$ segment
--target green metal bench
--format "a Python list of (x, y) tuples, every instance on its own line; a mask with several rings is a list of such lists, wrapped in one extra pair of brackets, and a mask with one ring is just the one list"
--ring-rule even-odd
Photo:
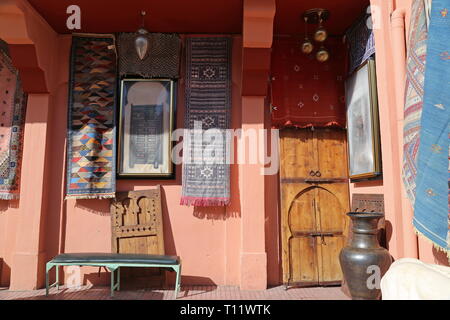
[[(51, 287), (56, 287), (59, 291), (59, 266), (84, 266), (105, 267), (111, 272), (111, 297), (113, 297), (115, 290), (120, 290), (120, 267), (150, 267), (169, 268), (176, 272), (176, 278), (174, 298), (176, 300), (180, 288), (181, 266), (180, 257), (174, 256), (139, 254), (96, 253), (72, 253), (68, 254), (62, 254), (57, 256), (46, 264), (46, 293), (47, 297)], [(56, 282), (49, 286), (49, 271), (56, 266)], [(114, 276), (117, 272), (117, 277)]]

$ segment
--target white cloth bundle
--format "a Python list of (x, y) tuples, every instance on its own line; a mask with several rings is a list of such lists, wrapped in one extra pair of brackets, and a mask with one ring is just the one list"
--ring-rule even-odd
[(450, 267), (448, 267), (424, 263), (416, 259), (404, 258), (394, 262), (381, 280), (382, 300), (450, 300)]

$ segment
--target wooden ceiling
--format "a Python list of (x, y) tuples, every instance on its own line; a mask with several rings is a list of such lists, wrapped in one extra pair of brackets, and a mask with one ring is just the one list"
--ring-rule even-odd
[(208, 33), (241, 33), (242, 27), (242, 16), (243, 0), (56, 0), (28, 0), (31, 5), (38, 11), (57, 32), (63, 34), (72, 32), (66, 28), (67, 15), (66, 10), (69, 5), (78, 5), (81, 10), (81, 30), (76, 32), (103, 33), (126, 32), (135, 32), (141, 25), (141, 19), (140, 12), (144, 9), (147, 13), (145, 27), (152, 32)]
[[(140, 27), (141, 21), (140, 12), (144, 9), (147, 13), (146, 28), (153, 32), (208, 33), (242, 33), (242, 16), (243, 0), (121, 0), (28, 0), (33, 7), (40, 13), (57, 32), (63, 34), (73, 32), (66, 27), (66, 22), (68, 15), (66, 11), (67, 7), (74, 4), (81, 7), (81, 25), (82, 29), (76, 32), (102, 33), (123, 32), (134, 32)], [(274, 28), (275, 34), (297, 34), (303, 32), (303, 23), (299, 16), (306, 10), (315, 7), (321, 7), (330, 10), (331, 14), (330, 20), (325, 24), (332, 34), (342, 34), (346, 29), (365, 9), (369, 5), (369, 0), (277, 0), (277, 9)]]
[(329, 20), (324, 23), (324, 25), (332, 35), (340, 35), (344, 34), (346, 29), (359, 17), (363, 14), (371, 2), (367, 0), (306, 0), (278, 0), (274, 26), (274, 34), (293, 34), (304, 33), (304, 22), (301, 18), (302, 13), (307, 10), (313, 8), (321, 8), (328, 9), (330, 12)]

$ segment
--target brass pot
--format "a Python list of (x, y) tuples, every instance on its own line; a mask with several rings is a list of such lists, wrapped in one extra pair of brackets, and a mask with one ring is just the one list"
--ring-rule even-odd
[(353, 234), (347, 246), (342, 249), (339, 258), (344, 277), (353, 300), (377, 300), (381, 298), (381, 290), (379, 286), (381, 278), (387, 271), (392, 262), (391, 256), (385, 248), (381, 247), (378, 241), (377, 235), (379, 231), (378, 226), (378, 222), (384, 215), (381, 213), (371, 213), (351, 212), (347, 214), (351, 219), (353, 225), (352, 230)]

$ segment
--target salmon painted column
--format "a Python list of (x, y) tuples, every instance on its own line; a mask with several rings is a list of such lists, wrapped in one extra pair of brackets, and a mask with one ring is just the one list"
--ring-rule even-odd
[(265, 99), (267, 95), (268, 79), (270, 67), (270, 54), (273, 36), (273, 23), (275, 12), (275, 0), (244, 0), (243, 27), (243, 53), (242, 96), (242, 135), (239, 141), (240, 158), (242, 158), (242, 146), (246, 145), (247, 155), (245, 164), (240, 164), (239, 173), (239, 182), (241, 193), (241, 211), (242, 215), (241, 230), (241, 252), (240, 287), (244, 290), (262, 290), (267, 288), (267, 257), (265, 245), (265, 207), (264, 203), (265, 187), (265, 178), (262, 172), (264, 165), (250, 160), (258, 157), (259, 148), (264, 147), (260, 144), (256, 150), (254, 143), (248, 143), (253, 139), (246, 139), (247, 134), (259, 136), (259, 130), (264, 130)]
[(393, 46), (393, 56), (395, 68), (396, 106), (396, 114), (397, 136), (399, 155), (398, 164), (400, 168), (400, 198), (402, 209), (402, 225), (404, 240), (404, 257), (418, 258), (417, 243), (417, 237), (414, 231), (412, 222), (413, 218), (413, 209), (407, 197), (403, 182), (402, 181), (401, 174), (403, 159), (403, 135), (404, 115), (405, 95), (406, 69), (406, 43), (407, 39), (406, 34), (406, 15), (411, 5), (410, 1), (408, 0), (404, 7), (399, 7), (391, 14), (391, 23)]
[(8, 0), (0, 4), (0, 37), (9, 44), (10, 52), (14, 64), (19, 71), (23, 83), (24, 91), (28, 93), (28, 99), (25, 128), (21, 180), (21, 190), (19, 206), (19, 216), (15, 242), (15, 247), (12, 261), (10, 290), (26, 290), (35, 289), (43, 285), (46, 255), (43, 246), (45, 242), (45, 214), (46, 208), (44, 172), (46, 157), (47, 128), (50, 102), (51, 98), (50, 91), (52, 59), (55, 58), (57, 35), (45, 21), (34, 10), (25, 0)]
[(399, 1), (387, 0), (371, 0), (372, 14), (374, 21), (374, 28), (376, 51), (377, 77), (382, 151), (384, 196), (386, 220), (393, 225), (389, 243), (389, 250), (396, 259), (403, 257), (417, 257), (417, 241), (412, 228), (412, 212), (407, 202), (401, 177), (403, 138), (403, 122), (404, 90), (406, 59), (405, 45), (406, 37), (405, 18), (408, 5), (410, 0)]

